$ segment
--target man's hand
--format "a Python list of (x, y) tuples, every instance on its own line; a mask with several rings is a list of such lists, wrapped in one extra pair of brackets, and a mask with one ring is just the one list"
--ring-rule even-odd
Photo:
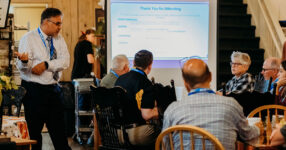
[(27, 63), (29, 58), (28, 57), (28, 53), (26, 52), (22, 53), (16, 52), (14, 53), (18, 58), (18, 59), (22, 61), (23, 63)]
[(223, 96), (223, 93), (220, 91), (216, 91), (216, 94), (222, 96)]
[(284, 144), (285, 142), (284, 136), (282, 134), (280, 130), (281, 128), (280, 124), (276, 124), (276, 126), (275, 130), (273, 130), (271, 135), (270, 138), (270, 143), (271, 141), (270, 145), (272, 146), (276, 146)]
[(264, 131), (264, 127), (262, 122), (260, 121), (256, 123), (255, 122), (255, 126), (257, 126), (260, 130), (260, 135), (263, 135)]
[(45, 65), (45, 62), (42, 62), (38, 64), (32, 68), (32, 73), (36, 75), (40, 75), (47, 69)]

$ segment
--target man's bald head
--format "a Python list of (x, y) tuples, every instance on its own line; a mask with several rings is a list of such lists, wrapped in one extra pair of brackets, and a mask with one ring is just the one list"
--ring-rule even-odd
[(200, 84), (209, 84), (211, 80), (211, 74), (208, 67), (202, 60), (198, 59), (189, 59), (184, 65), (182, 71), (182, 75), (185, 82), (189, 87), (189, 88), (193, 89), (194, 88), (199, 88), (195, 86), (197, 85)]

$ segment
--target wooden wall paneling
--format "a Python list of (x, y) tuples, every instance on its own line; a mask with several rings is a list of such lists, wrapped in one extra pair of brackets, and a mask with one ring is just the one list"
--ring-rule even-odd
[[(70, 62), (71, 62), (70, 66), (71, 70), (70, 71), (72, 71), (72, 69), (74, 61), (74, 49), (77, 43), (79, 35), (78, 18), (78, 2), (81, 0), (71, 0), (71, 17), (72, 15), (71, 22), (72, 28), (71, 32), (72, 38), (71, 36), (71, 41), (70, 58)], [(70, 72), (69, 76), (71, 76), (71, 72)]]
[(66, 81), (70, 81), (72, 67), (74, 60), (73, 56), (74, 52), (74, 48), (80, 35), (82, 30), (83, 31), (88, 28), (95, 27), (95, 8), (100, 8), (102, 7), (98, 5), (99, 0), (13, 0), (10, 2), (15, 3), (24, 3), (28, 4), (33, 3), (41, 3), (48, 4), (48, 7), (54, 7), (59, 9), (63, 12), (64, 16), (62, 29), (61, 32), (67, 44), (69, 52), (71, 57), (70, 62), (70, 66), (67, 70), (63, 71), (63, 75), (62, 80)]
[(46, 3), (46, 4), (50, 3), (51, 4), (53, 0), (11, 0), (11, 3), (27, 3), (25, 4), (32, 3)]
[[(66, 42), (70, 55), (71, 56), (73, 50), (72, 49), (72, 20), (71, 22), (72, 18), (71, 13), (72, 12), (74, 8), (71, 7), (71, 0), (53, 0), (53, 7), (60, 9), (64, 15), (63, 19), (63, 23), (61, 33), (63, 36)], [(71, 64), (74, 62), (70, 61), (70, 66), (69, 68), (63, 71), (62, 80), (65, 81), (70, 81), (71, 72), (72, 68), (72, 66)]]
[(101, 1), (99, 0), (94, 0), (94, 8), (101, 8), (101, 6), (97, 4)]
[(79, 12), (78, 11), (79, 23), (79, 31), (84, 31), (89, 28), (94, 27), (94, 10), (93, 6), (94, 0), (80, 0), (78, 4)]

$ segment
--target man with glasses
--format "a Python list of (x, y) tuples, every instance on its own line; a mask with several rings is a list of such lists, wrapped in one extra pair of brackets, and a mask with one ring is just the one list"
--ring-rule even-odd
[(112, 61), (112, 68), (110, 69), (110, 73), (108, 74), (101, 80), (100, 85), (100, 86), (108, 88), (110, 88), (114, 87), (114, 85), (119, 76), (120, 76), (128, 72), (129, 72), (129, 61), (126, 55), (118, 55), (114, 57)]
[(269, 58), (268, 58), (264, 61), (261, 74), (263, 75), (265, 81), (266, 81), (263, 88), (263, 92), (267, 92), (268, 86), (269, 86), (270, 78), (272, 78), (271, 84), (270, 91), (273, 91), (274, 83), (276, 83), (278, 80), (278, 75), (280, 67), (281, 61), (279, 58), (271, 57)]
[(70, 150), (65, 132), (64, 121), (64, 113), (61, 94), (61, 88), (57, 85), (61, 75), (61, 71), (69, 67), (70, 57), (66, 44), (63, 37), (59, 33), (61, 29), (63, 14), (59, 9), (53, 8), (46, 8), (41, 15), (41, 25), (35, 31), (31, 31), (24, 35), (20, 41), (19, 48), (19, 52), (15, 54), (18, 56), (17, 67), (19, 69), (22, 81), (21, 85), (27, 90), (27, 92), (23, 100), (25, 111), (25, 117), (27, 122), (30, 138), (37, 141), (38, 144), (32, 145), (32, 150), (38, 150), (42, 149), (42, 137), (41, 132), (45, 122), (53, 143), (55, 150)]
[(239, 94), (245, 92), (252, 92), (254, 89), (254, 81), (251, 75), (252, 74), (247, 73), (249, 67), (251, 63), (251, 61), (249, 56), (247, 53), (237, 52), (233, 52), (231, 56), (231, 61), (233, 62), (230, 62), (231, 67), (231, 71), (234, 76), (232, 79), (227, 82), (226, 87), (226, 92), (227, 94), (232, 93)]

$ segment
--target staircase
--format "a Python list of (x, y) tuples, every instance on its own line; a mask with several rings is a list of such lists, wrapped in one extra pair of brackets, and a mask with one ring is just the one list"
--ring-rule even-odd
[(233, 51), (239, 51), (244, 52), (249, 54), (252, 62), (248, 72), (255, 75), (261, 72), (264, 59), (264, 50), (259, 48), (259, 43), (260, 39), (257, 37), (255, 37), (255, 31), (256, 27), (251, 25), (251, 15), (246, 13), (247, 5), (242, 3), (242, 0), (218, 0), (218, 35), (217, 66), (217, 86), (220, 90), (222, 82), (226, 82), (225, 83), (233, 77), (231, 73), (231, 68), (230, 64), (231, 60), (230, 57)]

